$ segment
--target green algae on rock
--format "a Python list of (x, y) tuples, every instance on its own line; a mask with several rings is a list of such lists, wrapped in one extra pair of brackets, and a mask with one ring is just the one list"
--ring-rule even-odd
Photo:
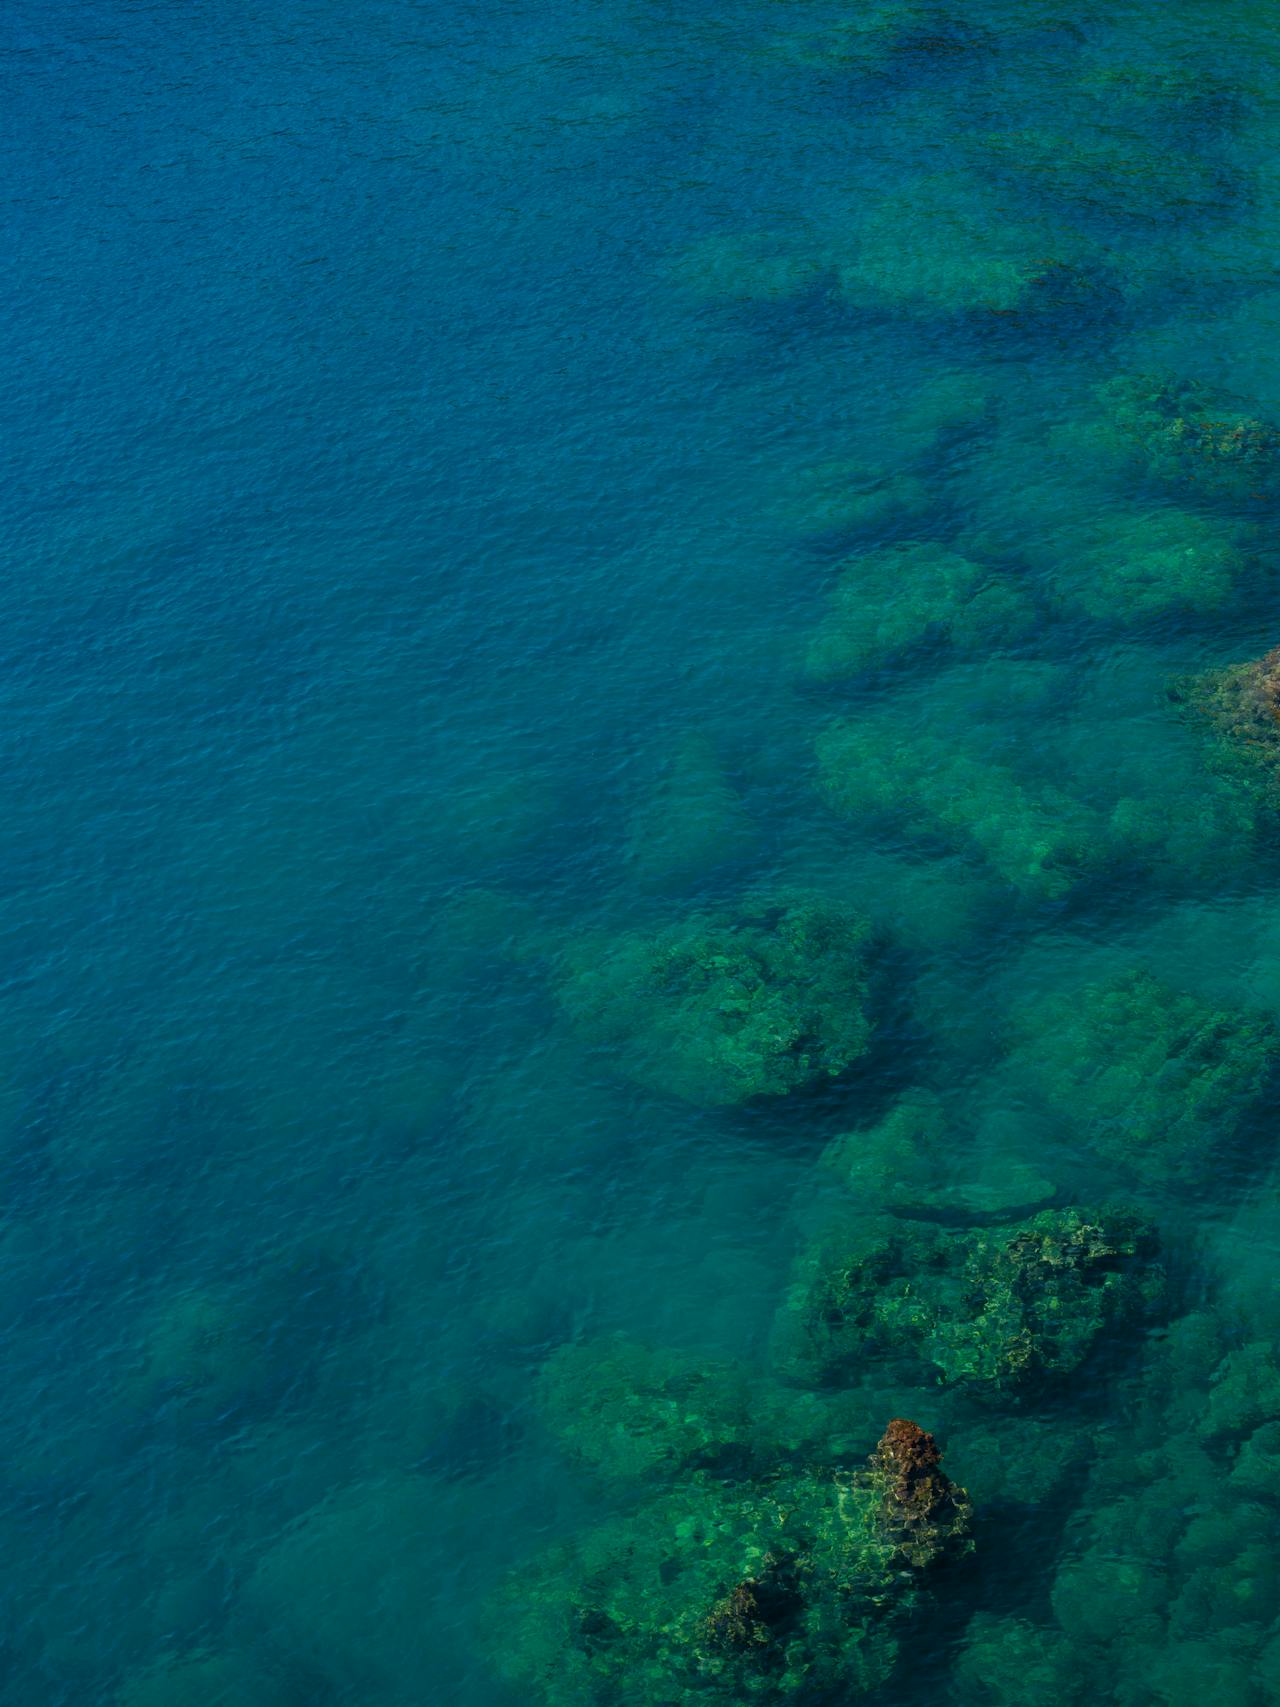
[(969, 1500), (944, 1474), (932, 1436), (895, 1418), (863, 1471), (799, 1470), (736, 1485), (693, 1474), (676, 1489), (559, 1547), (515, 1572), (491, 1609), (497, 1668), (508, 1682), (551, 1707), (603, 1707), (620, 1699), (644, 1707), (676, 1707), (693, 1693), (723, 1703), (807, 1701), (836, 1689), (846, 1701), (868, 1694), (889, 1679), (897, 1659), (900, 1631), (927, 1584), (929, 1567), (968, 1548)]
[(1067, 1651), (1079, 1673), (1079, 1698), (1178, 1704), (1209, 1700), (1253, 1707), (1270, 1698), (1270, 1679), (1280, 1637), (1280, 1578), (1273, 1541), (1280, 1486), (1264, 1472), (1280, 1409), (1274, 1348), (1256, 1343), (1222, 1354), (1230, 1336), (1222, 1320), (1199, 1312), (1174, 1322), (1165, 1335), (1150, 1341), (1133, 1413), (1105, 1438), (1049, 1593), (1053, 1621), (1038, 1628), (974, 1621), (972, 1649), (960, 1666), (966, 1701), (1040, 1699), (1008, 1693), (1009, 1664), (1020, 1649), (1031, 1676), (1051, 1684)]
[(1076, 1647), (1060, 1630), (1032, 1625), (1025, 1619), (982, 1612), (971, 1620), (956, 1666), (956, 1681), (962, 1701), (977, 1707), (1068, 1707), (1083, 1697), (1087, 1688)]
[(805, 673), (813, 682), (831, 682), (886, 664), (914, 646), (928, 644), (958, 648), (997, 647), (1024, 636), (1035, 619), (1034, 607), (1012, 580), (933, 541), (907, 543), (859, 553), (842, 564), (829, 599), (827, 613), (814, 632), (805, 656)]
[(619, 1071), (650, 1088), (706, 1106), (729, 1105), (760, 1096), (778, 1096), (844, 1071), (867, 1051), (871, 1037), (871, 930), (863, 916), (801, 895), (752, 900), (733, 915), (696, 914), (655, 933), (635, 932), (575, 946), (568, 951), (557, 994), (566, 1013), (585, 1041), (612, 1049)]
[(747, 1381), (736, 1369), (675, 1350), (649, 1348), (619, 1334), (608, 1339), (561, 1345), (543, 1364), (537, 1381), (537, 1405), (542, 1418), (566, 1452), (610, 1479), (660, 1474), (670, 1477), (687, 1470), (741, 1467), (748, 1454), (754, 1413)]
[(894, 820), (918, 836), (936, 836), (955, 846), (980, 853), (999, 877), (1023, 894), (1038, 899), (1058, 899), (1107, 861), (1106, 825), (1098, 814), (1051, 785), (1026, 782), (1007, 766), (965, 753), (945, 736), (918, 732), (883, 715), (838, 722), (819, 735), (816, 745), (822, 793), (836, 812), (849, 818)]
[(1162, 507), (1133, 510), (1100, 509), (1089, 520), (1045, 540), (1034, 555), (1051, 569), (1054, 593), (1066, 603), (1102, 620), (1131, 623), (1180, 612), (1206, 613), (1224, 608), (1235, 598), (1257, 562), (1249, 541), (1231, 522), (1182, 509)]
[(1242, 787), (1250, 801), (1267, 814), (1280, 809), (1280, 647), (1257, 660), (1180, 679), (1170, 685), (1171, 696), (1202, 720), (1206, 733), (1206, 754), (1211, 770)]
[(1097, 1212), (1046, 1209), (1020, 1222), (964, 1231), (855, 1214), (831, 1224), (800, 1255), (791, 1287), (774, 1323), (773, 1351), (779, 1374), (811, 1385), (830, 1385), (853, 1380), (878, 1358), (926, 1368), (935, 1382), (998, 1398), (1041, 1387), (1076, 1373), (1104, 1335), (1139, 1323), (1162, 1294), (1163, 1274), (1151, 1261), (1157, 1244), (1151, 1227), (1123, 1209)]
[(1280, 427), (1252, 413), (1241, 398), (1168, 372), (1120, 374), (1096, 388), (1097, 413), (1066, 428), (1058, 438), (1062, 451), (1079, 458), (1082, 471), (1092, 462), (1103, 473), (1149, 481), (1182, 495), (1251, 507), (1280, 491)]
[(1172, 988), (1140, 969), (1084, 990), (1052, 995), (1032, 1005), (1017, 1024), (1022, 1041), (1013, 1062), (1016, 1073), (1093, 1152), (1141, 1176), (1199, 1172), (1218, 1146), (1229, 1140), (1256, 1105), (1275, 1062), (1280, 1035), (1268, 1016), (1221, 1008)]
[(746, 1372), (740, 1366), (678, 1350), (652, 1347), (620, 1333), (558, 1347), (541, 1366), (534, 1393), (539, 1417), (564, 1452), (605, 1482), (673, 1482), (694, 1471), (734, 1480), (790, 1462), (847, 1462), (856, 1458), (859, 1411), (846, 1397), (803, 1392)]
[(1089, 248), (1077, 233), (1043, 218), (1012, 218), (976, 176), (947, 171), (908, 178), (869, 209), (852, 215), (846, 237), (833, 243), (840, 294), (851, 304), (919, 315), (1002, 314), (1052, 308), (1089, 290)]

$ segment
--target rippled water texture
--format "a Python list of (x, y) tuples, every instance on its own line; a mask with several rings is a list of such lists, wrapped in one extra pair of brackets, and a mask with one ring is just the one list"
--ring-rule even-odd
[(1271, 3), (931, 0), (631, 0), (13, 2), (0, 26), (5, 106), (4, 615), (0, 1308), (6, 1377), (0, 1467), (3, 1699), (46, 1707), (850, 1707), (1261, 1707), (1280, 1698), (1280, 1196), (1272, 1148), (1280, 1028), (1280, 545), (1280, 18)]

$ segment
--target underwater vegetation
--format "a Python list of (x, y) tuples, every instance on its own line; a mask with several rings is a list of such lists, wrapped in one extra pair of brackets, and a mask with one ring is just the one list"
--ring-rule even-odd
[(1036, 560), (1052, 570), (1055, 589), (1063, 599), (1100, 620), (1135, 623), (1177, 612), (1204, 613), (1220, 610), (1234, 600), (1257, 562), (1249, 541), (1231, 521), (1170, 507), (1118, 510), (1110, 507), (1058, 540), (1051, 534), (1036, 546)]
[(1264, 1098), (1276, 1063), (1280, 1035), (1270, 1015), (1217, 1007), (1193, 995), (1170, 987), (1145, 970), (1136, 968), (1106, 982), (1047, 996), (1014, 1017), (1019, 1037), (1010, 1066), (1016, 1081), (1095, 1155), (1139, 1178), (1201, 1177), (1215, 1154), (1229, 1145)]
[(707, 1106), (731, 1104), (762, 1096), (780, 1096), (814, 1081), (840, 1074), (867, 1052), (872, 1032), (872, 931), (863, 916), (801, 895), (753, 901), (731, 916), (692, 915), (655, 933), (630, 932), (609, 940), (569, 947), (556, 993), (565, 1012), (585, 1041), (609, 1048), (619, 1070), (651, 1088)]
[(847, 231), (835, 244), (838, 293), (851, 305), (890, 308), (897, 312), (926, 316), (1052, 312), (1094, 290), (1088, 243), (1069, 226), (1039, 214), (1021, 218), (1002, 205), (978, 176), (957, 172), (929, 172), (907, 179), (866, 212), (851, 216)]
[(1015, 584), (935, 542), (918, 542), (856, 554), (840, 566), (826, 614), (813, 633), (804, 660), (805, 676), (816, 682), (833, 682), (885, 664), (913, 646), (995, 647), (1026, 635), (1035, 620), (1035, 608)]
[(816, 740), (820, 792), (837, 813), (850, 819), (892, 822), (919, 837), (932, 837), (980, 856), (999, 878), (1021, 894), (1038, 899), (1060, 898), (1107, 861), (1108, 851), (1105, 820), (1052, 784), (1023, 780), (1012, 767), (971, 753), (946, 735), (922, 731), (896, 713), (877, 712), (831, 725)]
[(1096, 414), (1065, 428), (1061, 447), (1085, 465), (1095, 464), (1100, 475), (1147, 482), (1176, 496), (1252, 509), (1276, 494), (1280, 470), (1280, 428), (1251, 411), (1246, 401), (1217, 388), (1167, 372), (1120, 374), (1100, 384), (1095, 391)]
[(1205, 759), (1214, 773), (1238, 785), (1259, 816), (1268, 816), (1280, 806), (1280, 649), (1257, 660), (1181, 679), (1171, 685), (1171, 696), (1191, 713), (1205, 734)]
[(906, 1419), (894, 1419), (862, 1469), (781, 1468), (741, 1483), (688, 1473), (649, 1502), (564, 1543), (515, 1572), (493, 1607), (493, 1637), (500, 1672), (528, 1698), (575, 1707), (619, 1700), (676, 1706), (692, 1692), (712, 1701), (809, 1701), (836, 1689), (852, 1700), (878, 1689), (894, 1672), (902, 1628), (929, 1589), (930, 1573), (971, 1546), (969, 1499), (946, 1477), (934, 1438)]
[(1159, 1301), (1162, 1286), (1153, 1228), (1127, 1211), (1044, 1210), (1023, 1221), (963, 1231), (854, 1213), (825, 1230), (799, 1257), (791, 1288), (774, 1324), (773, 1353), (780, 1375), (817, 1386), (855, 1379), (877, 1358), (918, 1367), (910, 1377), (1004, 1399), (1074, 1375), (1103, 1335), (1137, 1327)]
[(1272, 1540), (1280, 1491), (1276, 1479), (1280, 1376), (1271, 1344), (1235, 1343), (1227, 1323), (1211, 1312), (1194, 1312), (1175, 1323), (1149, 1350), (1133, 1426), (1110, 1437), (1094, 1465), (1079, 1516), (1072, 1522), (1050, 1589), (1051, 1617), (1035, 1620), (979, 1614), (970, 1625), (958, 1672), (964, 1700), (1004, 1702), (1086, 1701), (1102, 1687), (1119, 1703), (1154, 1701), (1178, 1707), (1204, 1697), (1243, 1705), (1270, 1701), (1280, 1680), (1280, 1580)]

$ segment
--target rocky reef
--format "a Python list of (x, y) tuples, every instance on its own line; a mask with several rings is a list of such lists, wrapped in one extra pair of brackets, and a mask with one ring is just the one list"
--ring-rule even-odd
[(562, 1707), (592, 1707), (622, 1698), (649, 1707), (673, 1707), (691, 1694), (727, 1703), (811, 1701), (837, 1689), (845, 1701), (867, 1696), (892, 1676), (903, 1627), (940, 1564), (970, 1547), (968, 1497), (946, 1477), (934, 1438), (905, 1419), (894, 1419), (862, 1470), (786, 1469), (741, 1484), (694, 1473), (640, 1508), (576, 1537), (516, 1572), (495, 1600), (492, 1622), (500, 1672), (529, 1698)]
[(1240, 1129), (1262, 1097), (1275, 1065), (1280, 1035), (1268, 1015), (1221, 1008), (1165, 984), (1146, 970), (1133, 969), (1110, 980), (1031, 1004), (1016, 1020), (1021, 1039), (1012, 1064), (1016, 1083), (1033, 1095), (1094, 1154), (1153, 1184), (1175, 1175), (1195, 1178)]
[(914, 1384), (962, 1387), (972, 1395), (998, 1401), (1044, 1390), (1076, 1373), (1106, 1336), (1139, 1326), (1159, 1303), (1162, 1287), (1154, 1230), (1139, 1217), (1123, 1210), (1046, 1209), (1023, 1221), (960, 1230), (897, 1218), (851, 1213), (836, 1220), (799, 1253), (790, 1290), (776, 1317), (772, 1342), (776, 1367), (788, 1379), (819, 1387), (855, 1382), (883, 1364)]
[(1228, 392), (1164, 371), (1118, 375), (1095, 388), (1096, 413), (1065, 429), (1061, 447), (1078, 457), (1083, 468), (1093, 463), (1098, 473), (1163, 488), (1176, 495), (1250, 509), (1275, 496), (1280, 486), (1280, 429)]
[(1256, 660), (1179, 679), (1170, 686), (1171, 697), (1190, 712), (1203, 733), (1206, 758), (1212, 771), (1240, 786), (1258, 812), (1269, 815), (1280, 808), (1280, 647)]
[(813, 634), (805, 654), (804, 671), (809, 680), (822, 683), (835, 682), (888, 663), (914, 647), (967, 649), (999, 647), (1026, 634), (1034, 620), (1035, 606), (1012, 581), (934, 541), (906, 543), (857, 554), (841, 565), (829, 597), (827, 612)]
[(933, 837), (981, 856), (1001, 880), (1023, 895), (1039, 899), (1059, 899), (1107, 861), (1108, 853), (1106, 825), (1096, 813), (1052, 784), (1024, 780), (1009, 766), (968, 752), (946, 735), (918, 729), (890, 714), (879, 713), (831, 725), (816, 740), (820, 790), (835, 811), (848, 818), (895, 823), (920, 837)]
[(691, 915), (655, 933), (634, 932), (569, 948), (557, 990), (564, 1011), (585, 1041), (607, 1047), (622, 1072), (655, 1090), (708, 1106), (734, 1104), (759, 1096), (778, 1096), (844, 1071), (867, 1051), (871, 1036), (872, 931), (862, 916), (801, 895), (759, 899), (728, 915)]

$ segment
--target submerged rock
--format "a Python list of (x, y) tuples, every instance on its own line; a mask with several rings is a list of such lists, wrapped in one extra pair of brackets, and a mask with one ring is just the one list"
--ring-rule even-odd
[(822, 902), (797, 897), (758, 901), (729, 916), (698, 915), (653, 934), (636, 932), (570, 949), (558, 992), (563, 1009), (585, 1040), (610, 1048), (621, 1072), (650, 1088), (708, 1106), (733, 1104), (758, 1096), (778, 1096), (845, 1070), (865, 1053), (870, 1043), (871, 932), (863, 917)]
[(1097, 414), (1065, 430), (1062, 448), (1108, 472), (1150, 481), (1179, 493), (1207, 499), (1249, 505), (1273, 495), (1280, 486), (1280, 427), (1253, 414), (1237, 396), (1166, 372), (1122, 374), (1096, 388)]
[(1268, 811), (1280, 810), (1280, 647), (1254, 661), (1204, 673), (1171, 683), (1171, 696), (1202, 720), (1209, 742), (1208, 755), (1212, 768), (1242, 786), (1258, 808)]
[(1166, 985), (1139, 969), (1079, 991), (1055, 995), (1031, 1005), (1017, 1024), (1024, 1040), (1012, 1060), (1015, 1073), (1095, 1153), (1143, 1177), (1198, 1173), (1218, 1147), (1232, 1138), (1256, 1105), (1274, 1065), (1280, 1037), (1268, 1016), (1215, 1006)]
[(820, 1386), (853, 1382), (881, 1360), (900, 1367), (912, 1377), (992, 1396), (1039, 1388), (1077, 1372), (1104, 1334), (1138, 1324), (1161, 1296), (1162, 1272), (1152, 1264), (1156, 1237), (1148, 1225), (1121, 1209), (1089, 1214), (1076, 1209), (1045, 1209), (1021, 1222), (966, 1231), (855, 1215), (826, 1228), (798, 1255), (793, 1282), (772, 1329), (775, 1365), (784, 1378)]
[(953, 171), (909, 177), (873, 206), (852, 218), (838, 271), (839, 291), (852, 305), (889, 307), (912, 314), (996, 314), (1052, 308), (1089, 290), (1088, 248), (1076, 233), (1042, 218), (1013, 218), (977, 177)]
[(926, 644), (961, 649), (998, 647), (1026, 633), (1034, 620), (1034, 607), (1012, 580), (935, 542), (910, 542), (858, 554), (843, 563), (829, 599), (827, 613), (814, 633), (805, 656), (805, 673), (812, 681), (830, 683), (885, 664), (912, 647)]
[(792, 1285), (774, 1323), (773, 1350), (778, 1373), (805, 1384), (830, 1385), (856, 1381), (880, 1360), (895, 1365), (915, 1379), (964, 1388), (978, 1396), (997, 1397), (1041, 1389), (1078, 1371), (1103, 1336), (1135, 1326), (1154, 1307), (1162, 1291), (1163, 1273), (1152, 1261), (1157, 1243), (1152, 1228), (1126, 1211), (1047, 1210), (1015, 1223), (960, 1231), (855, 1213), (823, 1230), (798, 1258)]
[(895, 820), (916, 835), (940, 837), (953, 845), (980, 853), (1000, 878), (1022, 894), (1041, 899), (1060, 898), (1109, 859), (1107, 826), (1098, 813), (1051, 785), (1024, 780), (1009, 767), (965, 752), (943, 734), (918, 732), (890, 717), (876, 716), (836, 723), (821, 734), (816, 743), (821, 790), (833, 808), (845, 817)]
[(884, 1685), (893, 1671), (903, 1621), (918, 1602), (932, 1565), (969, 1547), (970, 1502), (942, 1471), (936, 1442), (911, 1422), (895, 1419), (863, 1471), (801, 1470), (734, 1485), (695, 1474), (676, 1490), (559, 1547), (514, 1574), (492, 1608), (498, 1669), (512, 1685), (555, 1707), (601, 1707), (621, 1699), (641, 1707), (674, 1707), (692, 1694), (723, 1703), (808, 1701), (832, 1690), (853, 1701)]

